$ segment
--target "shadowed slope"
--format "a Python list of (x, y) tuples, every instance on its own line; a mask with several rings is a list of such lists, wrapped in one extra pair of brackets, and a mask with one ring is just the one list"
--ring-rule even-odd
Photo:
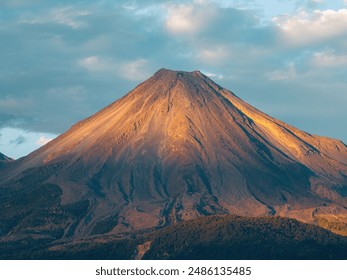
[(13, 161), (14, 160), (10, 158), (1, 153), (0, 154), (0, 167), (8, 163)]

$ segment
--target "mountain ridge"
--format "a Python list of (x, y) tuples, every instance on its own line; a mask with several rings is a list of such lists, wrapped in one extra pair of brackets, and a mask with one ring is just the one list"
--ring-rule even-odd
[(5, 155), (1, 153), (0, 154), (0, 167), (10, 162), (14, 161), (12, 158), (8, 157)]

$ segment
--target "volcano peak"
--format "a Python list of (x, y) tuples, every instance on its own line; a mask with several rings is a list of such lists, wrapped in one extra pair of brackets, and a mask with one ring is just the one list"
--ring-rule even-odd
[(180, 77), (183, 78), (191, 79), (195, 77), (195, 78), (202, 77), (207, 77), (204, 75), (198, 70), (190, 71), (192, 72), (177, 70), (172, 70), (163, 68), (159, 70), (154, 74), (153, 78), (160, 79), (167, 78), (171, 78), (176, 79)]
[[(205, 215), (228, 213), (246, 216), (275, 215), (294, 217), (309, 222), (319, 213), (338, 211), (347, 207), (347, 147), (338, 141), (309, 134), (266, 115), (215, 83), (199, 71), (190, 72), (161, 69), (125, 96), (72, 128), (48, 144), (26, 157), (0, 170), (0, 187), (4, 190), (14, 183), (19, 190), (22, 186), (27, 192), (18, 192), (18, 196), (44, 189), (49, 204), (44, 206), (66, 214), (66, 209), (78, 209), (79, 213), (61, 218), (64, 236), (94, 234), (160, 226)], [(33, 207), (37, 210), (34, 204), (15, 208), (14, 213), (27, 213)], [(16, 222), (16, 215), (9, 226)]]
[[(172, 104), (174, 100), (181, 99), (188, 99), (188, 102), (192, 105), (197, 102), (200, 103), (205, 103), (210, 100), (212, 95), (216, 95), (225, 94), (218, 91), (222, 89), (206, 76), (197, 70), (191, 72), (183, 71), (176, 71), (162, 68), (158, 71), (149, 79), (143, 83), (130, 94), (134, 95), (141, 94), (144, 98), (147, 96), (151, 96), (152, 100), (165, 96), (168, 102)], [(182, 108), (187, 108), (189, 104), (185, 104)]]

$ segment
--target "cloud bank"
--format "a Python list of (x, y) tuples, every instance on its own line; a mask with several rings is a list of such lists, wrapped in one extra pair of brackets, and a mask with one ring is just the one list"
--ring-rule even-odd
[(0, 34), (0, 128), (11, 127), (22, 131), (19, 136), (27, 137), (24, 132), (60, 134), (76, 122), (94, 113), (123, 95), (160, 68), (180, 69), (189, 71), (198, 69), (206, 73), (250, 103), (272, 115), (310, 132), (342, 139), (347, 143), (347, 132), (343, 129), (347, 115), (345, 108), (347, 88), (345, 81), (347, 74), (347, 9), (343, 1), (282, 1), (278, 0), (228, 1), (219, 0), (165, 1), (75, 1), (7, 0), (1, 1)]

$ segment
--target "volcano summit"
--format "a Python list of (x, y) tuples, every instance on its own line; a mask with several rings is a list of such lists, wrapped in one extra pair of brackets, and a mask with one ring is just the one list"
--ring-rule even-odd
[(162, 69), (123, 97), (92, 116), (78, 123), (54, 140), (24, 158), (11, 162), (0, 169), (0, 223), (2, 236), (41, 235), (57, 238), (76, 237), (134, 231), (163, 226), (207, 215), (228, 213), (243, 216), (277, 216), (291, 217), (305, 222), (316, 223), (318, 218), (325, 218), (332, 215), (341, 222), (346, 221), (347, 193), (347, 147), (341, 141), (309, 134), (271, 117), (251, 106), (198, 71), (187, 72)]

